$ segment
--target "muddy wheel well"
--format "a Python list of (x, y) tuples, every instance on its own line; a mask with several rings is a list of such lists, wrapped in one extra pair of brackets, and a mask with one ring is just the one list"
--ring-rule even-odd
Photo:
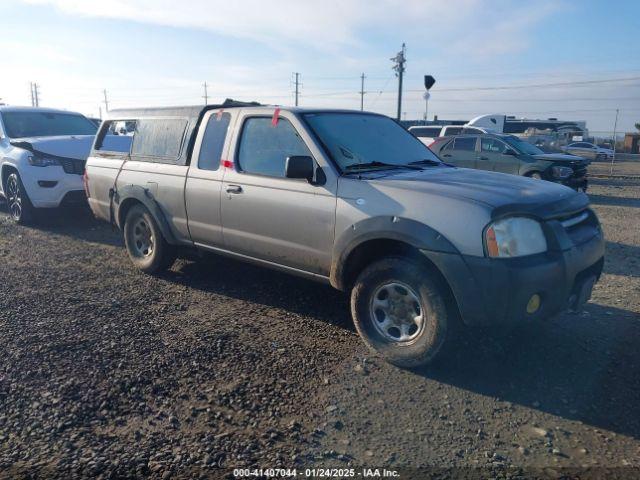
[(358, 276), (369, 264), (384, 257), (397, 255), (407, 257), (424, 265), (433, 276), (443, 287), (445, 291), (445, 301), (448, 310), (459, 318), (459, 311), (455, 297), (451, 288), (445, 277), (439, 269), (428, 257), (415, 247), (407, 243), (398, 240), (384, 239), (377, 239), (364, 242), (356, 247), (349, 255), (345, 262), (342, 278), (342, 289), (346, 291), (350, 290)]
[(135, 198), (130, 198), (125, 199), (119, 207), (115, 219), (118, 226), (119, 226), (121, 230), (124, 226), (124, 222), (126, 218), (128, 212), (134, 205), (139, 204), (144, 206), (144, 204)]

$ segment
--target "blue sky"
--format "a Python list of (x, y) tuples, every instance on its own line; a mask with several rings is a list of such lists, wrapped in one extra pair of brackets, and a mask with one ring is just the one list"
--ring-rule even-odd
[[(29, 81), (37, 81), (41, 91), (41, 105), (66, 108), (97, 116), (105, 88), (112, 108), (140, 105), (196, 104), (203, 101), (203, 82), (207, 81), (212, 103), (228, 97), (282, 104), (292, 104), (292, 71), (302, 73), (301, 105), (359, 108), (360, 73), (365, 73), (365, 108), (394, 115), (397, 84), (390, 62), (404, 40), (407, 44), (407, 67), (403, 108), (405, 118), (423, 118), (422, 77), (428, 72), (438, 79), (429, 104), (429, 116), (466, 119), (484, 113), (504, 113), (537, 118), (555, 117), (587, 120), (591, 132), (611, 132), (617, 107), (620, 111), (618, 130), (631, 130), (640, 119), (640, 45), (637, 34), (640, 21), (640, 2), (463, 0), (306, 0), (259, 1), (175, 0), (0, 0), (2, 71), (0, 78), (0, 98), (12, 104), (30, 104)], [(566, 83), (570, 85), (514, 87)]]

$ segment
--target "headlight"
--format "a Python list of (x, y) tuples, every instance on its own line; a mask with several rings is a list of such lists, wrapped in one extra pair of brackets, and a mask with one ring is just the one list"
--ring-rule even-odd
[(28, 160), (29, 164), (33, 166), (43, 167), (56, 165), (60, 165), (59, 161), (55, 159), (46, 157), (39, 155), (29, 155)]
[(573, 170), (569, 167), (559, 166), (553, 166), (551, 169), (552, 176), (555, 178), (565, 178), (569, 177), (573, 174)]
[(541, 226), (539, 222), (530, 218), (522, 217), (512, 217), (499, 220), (489, 225), (485, 232), (485, 238), (486, 252), (489, 257), (517, 257), (541, 253), (547, 251), (547, 243)]

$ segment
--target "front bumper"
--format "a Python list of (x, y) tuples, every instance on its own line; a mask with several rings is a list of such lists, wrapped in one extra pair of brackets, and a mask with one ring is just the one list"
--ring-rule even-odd
[(28, 166), (23, 168), (20, 173), (22, 181), (31, 202), (35, 208), (55, 208), (68, 201), (69, 193), (74, 198), (84, 193), (84, 187), (81, 174), (67, 174), (61, 166), (54, 166), (42, 167)]
[[(439, 268), (451, 287), (463, 320), (467, 325), (495, 325), (547, 318), (568, 309), (583, 290), (583, 285), (593, 278), (599, 278), (604, 264), (604, 239), (599, 228), (597, 234), (584, 242), (566, 249), (560, 249), (536, 255), (510, 259), (496, 259), (455, 254), (429, 252), (428, 256)], [(527, 305), (534, 294), (540, 295), (540, 308), (534, 313), (527, 313)]]

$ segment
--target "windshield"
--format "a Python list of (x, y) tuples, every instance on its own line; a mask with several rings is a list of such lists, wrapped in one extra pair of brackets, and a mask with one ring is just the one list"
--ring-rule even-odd
[(71, 135), (94, 135), (97, 129), (96, 125), (82, 115), (74, 114), (43, 112), (14, 112), (10, 111), (1, 113), (8, 138), (41, 137)]
[(518, 153), (522, 153), (532, 155), (537, 155), (544, 154), (544, 152), (533, 144), (523, 141), (517, 137), (513, 136), (506, 136), (500, 138), (514, 148)]
[(440, 164), (438, 157), (421, 142), (395, 122), (389, 118), (381, 115), (353, 113), (310, 113), (303, 115), (307, 122), (328, 150), (342, 171), (348, 170), (361, 164), (369, 165), (373, 168), (408, 165), (412, 163), (427, 161)]

